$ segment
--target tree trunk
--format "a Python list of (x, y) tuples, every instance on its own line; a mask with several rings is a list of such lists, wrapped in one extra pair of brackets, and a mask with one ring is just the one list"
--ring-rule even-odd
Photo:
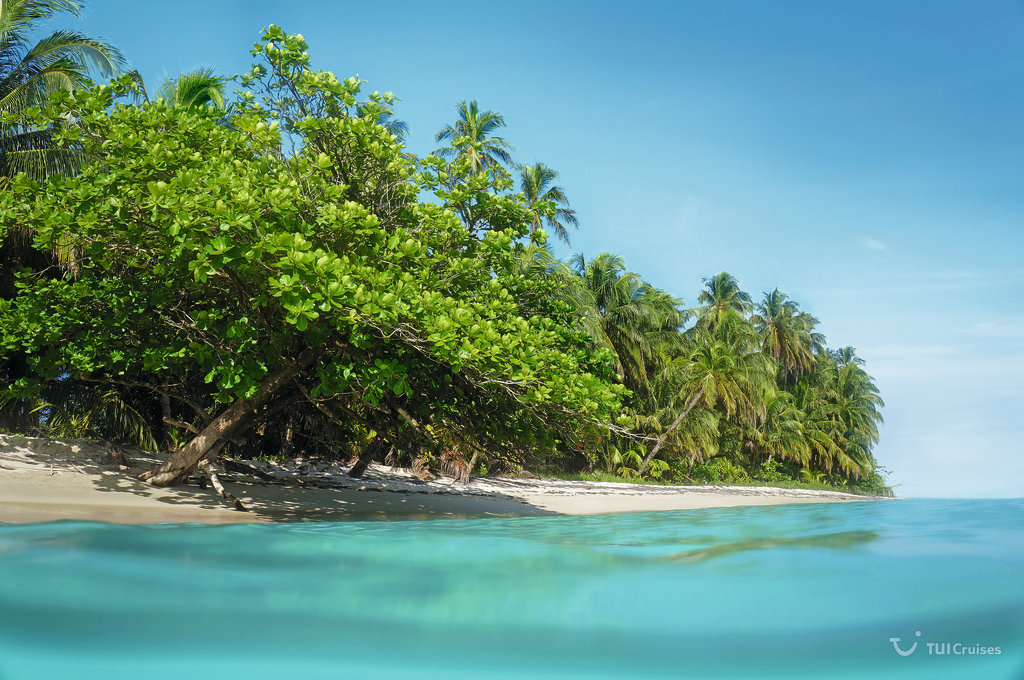
[(157, 469), (143, 473), (139, 478), (156, 486), (169, 486), (177, 483), (193, 472), (206, 454), (223, 443), (240, 424), (257, 409), (267, 403), (275, 392), (316, 361), (324, 351), (322, 347), (306, 349), (294, 362), (290, 362), (277, 371), (266, 376), (260, 384), (255, 395), (234, 402), (185, 445), (175, 452)]
[(174, 426), (171, 424), (172, 416), (170, 397), (168, 394), (160, 394), (162, 420), (164, 435), (164, 448), (170, 450), (174, 444)]
[(642, 475), (655, 456), (661, 449), (670, 433), (676, 428), (696, 405), (704, 393), (701, 388), (691, 400), (680, 414), (667, 429), (658, 440), (655, 445), (646, 456), (637, 472), (638, 476)]

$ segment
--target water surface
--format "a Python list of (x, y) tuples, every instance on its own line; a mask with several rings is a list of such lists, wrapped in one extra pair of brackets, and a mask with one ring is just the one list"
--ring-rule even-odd
[(0, 679), (242, 676), (246, 678), (681, 678), (1024, 678), (1024, 501), (897, 501), (695, 510), (598, 516), (214, 526), (194, 525), (139, 526), (73, 522), (0, 526)]

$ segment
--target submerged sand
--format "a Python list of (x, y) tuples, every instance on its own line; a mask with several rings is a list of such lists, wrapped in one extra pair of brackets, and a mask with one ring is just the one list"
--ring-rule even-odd
[[(210, 488), (200, 488), (197, 482), (171, 488), (156, 488), (136, 480), (123, 465), (150, 467), (160, 462), (141, 451), (92, 440), (63, 440), (0, 435), (0, 522), (14, 523), (65, 520), (80, 520), (125, 523), (192, 522), (213, 524), (255, 522), (332, 520), (355, 517), (388, 519), (450, 516), (575, 515), (801, 503), (856, 502), (874, 499), (838, 492), (767, 487), (668, 486), (514, 478), (474, 478), (466, 485), (449, 479), (419, 480), (404, 470), (373, 465), (359, 481), (346, 477), (344, 464), (296, 461), (285, 465), (261, 463), (261, 470), (270, 480), (234, 473), (221, 475), (227, 490), (239, 499), (249, 512), (235, 511)], [(124, 455), (110, 456), (111, 448)]]

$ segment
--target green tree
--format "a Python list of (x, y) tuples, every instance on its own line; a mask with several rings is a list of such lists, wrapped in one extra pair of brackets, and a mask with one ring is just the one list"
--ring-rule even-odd
[(124, 58), (116, 48), (101, 40), (68, 30), (56, 30), (33, 43), (30, 36), (42, 22), (63, 14), (78, 15), (83, 4), (74, 0), (8, 0), (0, 4), (0, 183), (5, 183), (18, 172), (25, 172), (38, 179), (51, 174), (67, 174), (73, 171), (80, 158), (72, 149), (53, 147), (51, 129), (41, 129), (33, 125), (27, 113), (34, 108), (46, 105), (56, 91), (81, 88), (88, 82), (90, 71), (106, 77), (124, 67)]
[(793, 395), (780, 389), (769, 394), (765, 401), (764, 417), (745, 431), (746, 448), (754, 454), (754, 458), (766, 458), (769, 463), (774, 459), (795, 461), (805, 466), (810, 462), (811, 446), (807, 439), (803, 422), (807, 416), (796, 407)]
[(697, 343), (692, 352), (674, 359), (668, 370), (674, 384), (678, 385), (677, 394), (678, 414), (650, 449), (638, 472), (642, 474), (664, 445), (668, 437), (687, 417), (698, 406), (718, 409), (726, 419), (736, 417), (750, 424), (765, 415), (765, 396), (771, 392), (775, 367), (770, 358), (759, 352), (745, 352), (720, 340), (707, 337), (707, 341)]
[(761, 339), (761, 351), (774, 358), (780, 369), (780, 376), (783, 382), (790, 382), (814, 368), (813, 340), (811, 334), (815, 320), (809, 315), (801, 314), (798, 304), (776, 288), (770, 292), (766, 292), (763, 299), (756, 307), (756, 313), (750, 318)]
[(179, 74), (177, 78), (168, 78), (161, 84), (156, 97), (163, 99), (169, 106), (182, 106), (189, 107), (210, 106), (220, 109), (225, 108), (225, 99), (226, 81), (223, 77), (217, 76), (212, 68), (205, 67)]
[(741, 290), (738, 280), (730, 274), (723, 272), (702, 280), (706, 288), (698, 296), (699, 306), (696, 311), (699, 326), (706, 329), (713, 329), (725, 322), (726, 318), (732, 315), (741, 315), (745, 317), (751, 311), (752, 301), (749, 294)]
[(537, 163), (532, 166), (519, 166), (520, 189), (533, 215), (530, 232), (535, 232), (545, 226), (567, 245), (570, 241), (566, 224), (578, 229), (578, 221), (575, 211), (569, 208), (568, 200), (562, 188), (553, 184), (558, 178), (557, 172), (541, 163)]
[[(437, 434), (511, 456), (554, 451), (555, 433), (614, 420), (625, 388), (611, 383), (611, 365), (586, 351), (583, 336), (549, 318), (520, 316), (518, 301), (531, 286), (516, 271), (517, 239), (529, 231), (530, 215), (517, 198), (492, 192), (496, 228), (477, 238), (441, 203), (416, 198), (437, 189), (439, 176), (460, 170), (439, 159), (427, 159), (421, 172), (388, 131), (355, 111), (359, 83), (309, 69), (305, 40), (271, 26), (253, 52), (265, 60), (241, 79), (249, 91), (226, 126), (215, 109), (113, 104), (113, 94), (127, 92), (127, 84), (66, 95), (48, 120), (74, 116), (80, 125), (60, 132), (61, 142), (79, 144), (96, 161), (78, 176), (39, 183), (22, 175), (0, 199), (0, 231), (27, 220), (39, 225), (38, 249), (69, 238), (84, 255), (77, 277), (29, 277), (15, 302), (0, 305), (3, 347), (32, 351), (34, 370), (46, 381), (68, 374), (111, 385), (143, 373), (153, 378), (148, 387), (169, 393), (185, 404), (194, 394), (179, 392), (182, 375), (204, 375), (208, 396), (196, 409), (210, 412), (195, 434), (148, 478), (152, 484), (174, 484), (231, 439), (250, 437), (278, 413), (299, 411), (361, 428), (372, 450), (400, 449), (426, 459), (443, 459), (448, 450)], [(297, 137), (296, 154), (282, 156), (282, 129)], [(24, 380), (11, 389), (28, 393), (36, 386)]]
[(471, 173), (477, 174), (489, 169), (513, 164), (509, 153), (514, 147), (503, 138), (495, 134), (498, 129), (505, 127), (505, 121), (501, 114), (491, 111), (480, 111), (477, 101), (468, 102), (464, 100), (456, 106), (459, 117), (455, 123), (440, 130), (435, 136), (435, 142), (449, 141), (451, 145), (438, 150), (434, 153), (443, 158), (462, 158), (468, 161)]
[(624, 260), (620, 257), (605, 253), (588, 262), (579, 254), (571, 261), (582, 284), (582, 295), (578, 310), (583, 326), (598, 346), (612, 351), (617, 360), (616, 369), (623, 381), (640, 401), (648, 400), (651, 391), (650, 375), (658, 370), (658, 365), (662, 358), (661, 350), (665, 344), (678, 340), (678, 329), (686, 318), (680, 307), (681, 301), (645, 283), (638, 274), (626, 271)]
[(395, 136), (398, 141), (402, 142), (406, 140), (409, 130), (408, 123), (398, 118), (392, 108), (379, 100), (372, 100), (358, 103), (356, 107), (358, 117), (373, 119), (379, 125)]

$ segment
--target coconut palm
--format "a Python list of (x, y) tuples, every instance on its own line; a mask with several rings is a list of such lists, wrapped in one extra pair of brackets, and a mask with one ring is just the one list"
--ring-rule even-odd
[(804, 373), (814, 368), (813, 341), (809, 325), (812, 317), (800, 314), (799, 305), (776, 288), (770, 292), (766, 292), (762, 301), (756, 305), (756, 313), (750, 318), (761, 339), (761, 351), (773, 357), (779, 365), (781, 383), (790, 383)]
[(566, 224), (578, 229), (578, 221), (575, 211), (568, 207), (568, 200), (562, 188), (553, 184), (558, 178), (557, 172), (541, 163), (537, 163), (532, 166), (520, 166), (520, 189), (533, 215), (531, 226), (531, 234), (546, 225), (559, 239), (568, 244), (570, 240)]
[(187, 108), (195, 108), (203, 106), (211, 106), (222, 110), (225, 105), (225, 99), (226, 79), (216, 75), (211, 68), (203, 67), (190, 72), (182, 73), (176, 78), (168, 78), (161, 84), (156, 97), (163, 99), (169, 106), (183, 106)]
[(668, 437), (687, 417), (698, 406), (718, 409), (726, 419), (734, 417), (751, 424), (765, 415), (765, 395), (770, 393), (776, 366), (769, 357), (759, 352), (745, 352), (714, 338), (708, 342), (698, 342), (691, 353), (674, 359), (666, 371), (677, 374), (679, 412), (676, 418), (665, 430), (648, 453), (637, 473), (641, 475), (664, 445)]
[(491, 111), (480, 111), (476, 101), (468, 102), (464, 100), (456, 106), (459, 118), (455, 123), (440, 130), (435, 136), (435, 141), (449, 141), (453, 145), (438, 150), (434, 153), (444, 158), (463, 158), (469, 162), (471, 172), (476, 174), (493, 167), (499, 167), (503, 164), (512, 165), (512, 159), (508, 152), (514, 148), (503, 138), (494, 134), (500, 128), (505, 127), (505, 121), (501, 114)]
[(713, 329), (723, 322), (726, 316), (737, 314), (745, 316), (751, 311), (752, 300), (748, 294), (740, 289), (738, 280), (727, 272), (723, 272), (702, 280), (706, 288), (698, 295), (698, 302), (701, 306), (697, 308), (698, 325), (708, 329)]
[(774, 457), (783, 460), (792, 460), (806, 466), (810, 461), (811, 447), (805, 435), (803, 421), (806, 415), (796, 407), (793, 395), (781, 390), (775, 390), (765, 400), (765, 417), (746, 432), (746, 448), (756, 455), (765, 456), (770, 462)]
[(0, 5), (0, 112), (14, 117), (17, 122), (0, 126), (0, 178), (8, 178), (22, 171), (38, 179), (53, 174), (68, 174), (74, 171), (78, 160), (72, 152), (53, 148), (51, 131), (35, 129), (23, 116), (31, 107), (44, 106), (56, 91), (80, 88), (88, 83), (90, 72), (106, 77), (124, 68), (125, 61), (121, 53), (107, 42), (68, 30), (56, 30), (32, 44), (29, 37), (41, 22), (62, 14), (78, 16), (83, 4), (74, 0), (4, 0)]
[(572, 263), (581, 282), (584, 293), (580, 310), (583, 326), (598, 346), (611, 350), (617, 358), (617, 370), (624, 383), (643, 401), (650, 396), (649, 376), (661, 355), (660, 348), (678, 338), (678, 329), (685, 319), (684, 314), (679, 308), (680, 301), (646, 284), (638, 274), (626, 271), (624, 260), (620, 257), (605, 253), (588, 262), (580, 254), (574, 257)]
[(797, 407), (805, 413), (804, 428), (812, 448), (812, 459), (816, 466), (830, 472), (836, 467), (851, 478), (871, 473), (876, 465), (870, 449), (878, 440), (882, 418), (880, 410), (884, 404), (872, 379), (862, 368), (863, 362), (850, 347), (816, 355), (816, 366), (813, 373), (803, 376), (793, 389)]

